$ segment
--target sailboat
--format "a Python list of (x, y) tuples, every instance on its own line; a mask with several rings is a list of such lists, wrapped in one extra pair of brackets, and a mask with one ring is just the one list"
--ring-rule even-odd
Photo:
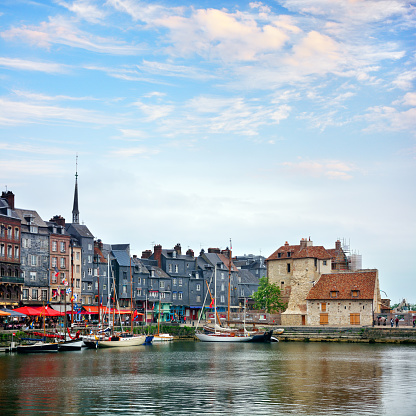
[(157, 334), (153, 336), (152, 343), (168, 342), (173, 340), (173, 336), (167, 333), (160, 333), (160, 310), (161, 302), (160, 291), (159, 294), (159, 304), (158, 323), (158, 330)]
[[(122, 332), (118, 333), (113, 333), (108, 337), (102, 339), (98, 338), (96, 341), (96, 347), (101, 348), (124, 347), (139, 346), (145, 343), (146, 337), (145, 335), (134, 335), (132, 330), (131, 333)], [(132, 310), (133, 306), (132, 301), (132, 292), (131, 295), (131, 303), (130, 307), (131, 311), (130, 315), (131, 321), (131, 327), (133, 330), (133, 317)], [(114, 298), (116, 300), (114, 274), (113, 276)], [(130, 257), (130, 267), (131, 289), (132, 290), (131, 260), (131, 259)], [(109, 258), (108, 256), (108, 273), (110, 273)], [(115, 319), (113, 314), (113, 327), (114, 325), (114, 319)]]
[[(211, 332), (207, 331), (203, 332), (196, 331), (195, 335), (197, 339), (203, 342), (248, 342), (252, 340), (253, 336), (247, 333), (244, 325), (244, 329), (242, 332), (228, 328), (225, 331), (221, 324), (219, 320), (217, 325), (217, 318), (218, 318), (216, 301), (216, 289), (217, 285), (216, 280), (216, 264), (214, 267), (214, 290), (215, 290), (213, 299), (214, 303), (214, 326)], [(228, 309), (230, 306), (228, 301), (228, 303)], [(229, 266), (231, 268), (231, 261)]]

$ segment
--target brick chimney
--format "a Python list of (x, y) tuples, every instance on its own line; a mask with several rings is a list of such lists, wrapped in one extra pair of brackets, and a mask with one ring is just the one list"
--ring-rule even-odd
[(180, 243), (177, 243), (174, 248), (174, 249), (177, 253), (177, 255), (181, 255), (181, 247)]
[(6, 191), (8, 192), (3, 191), (1, 197), (6, 200), (10, 208), (10, 209), (14, 209), (14, 199), (15, 195), (10, 191)]
[(340, 240), (337, 240), (335, 243), (335, 249), (339, 251), (341, 248), (341, 244)]
[(208, 248), (208, 253), (222, 254), (221, 253), (219, 248)]
[(186, 253), (186, 255), (192, 257), (193, 259), (194, 255), (194, 251), (192, 249), (188, 249)]
[(150, 250), (144, 250), (146, 251), (142, 251), (142, 253), (141, 258), (143, 259), (147, 259), (151, 257), (152, 253), (152, 251)]
[(160, 245), (155, 245), (154, 248), (154, 259), (157, 260), (158, 264), (158, 267), (161, 268), (161, 262), (162, 246)]
[(56, 224), (60, 226), (65, 227), (65, 218), (59, 215), (55, 215), (54, 217), (50, 219), (51, 222), (55, 222)]

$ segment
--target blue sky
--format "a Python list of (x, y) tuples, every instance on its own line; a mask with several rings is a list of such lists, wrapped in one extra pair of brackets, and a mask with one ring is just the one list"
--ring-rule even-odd
[(346, 239), (351, 249), (363, 256), (363, 267), (379, 269), (380, 287), (395, 304), (404, 297), (415, 303), (415, 192), (416, 72), (415, 37), (416, 9), (409, 1), (313, 0), (291, 0), (260, 2), (183, 2), (177, 1), (149, 2), (133, 0), (71, 1), (2, 0), (0, 10), (0, 185), (16, 193), (16, 207), (36, 210), (46, 220), (57, 214), (71, 222), (76, 154), (78, 158), (80, 218), (96, 237), (107, 243), (130, 243), (135, 255), (157, 243), (169, 249), (177, 243), (198, 253), (201, 248), (226, 247), (232, 237), (234, 254), (261, 254), (267, 257), (286, 241), (298, 245), (301, 238), (310, 237), (316, 245), (333, 248), (337, 239)]

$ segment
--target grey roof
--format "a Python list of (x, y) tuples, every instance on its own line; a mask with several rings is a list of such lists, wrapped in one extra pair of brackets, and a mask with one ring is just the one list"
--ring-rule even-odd
[(112, 252), (113, 256), (120, 266), (125, 266), (129, 267), (130, 265), (130, 257), (128, 252), (124, 250), (114, 250), (113, 248)]
[[(20, 221), (20, 219), (14, 209), (11, 209), (10, 208), (6, 200), (2, 198), (0, 198), (0, 215), (4, 215), (10, 218), (19, 219)], [(7, 211), (9, 210), (10, 209), (10, 215), (8, 215)]]
[(73, 223), (69, 223), (66, 228), (68, 229), (68, 226), (70, 226), (75, 229), (78, 234), (82, 237), (85, 237), (94, 238), (93, 234), (91, 233), (86, 225)]
[(40, 227), (47, 227), (47, 225), (42, 219), (36, 211), (32, 210), (21, 209), (15, 208), (15, 211), (18, 217), (21, 219), (22, 225), (31, 225), (27, 220), (28, 217), (32, 218), (32, 222), (31, 224)]
[(241, 278), (241, 283), (252, 284), (259, 284), (259, 279), (248, 270), (246, 269), (242, 269), (238, 271), (238, 277)]

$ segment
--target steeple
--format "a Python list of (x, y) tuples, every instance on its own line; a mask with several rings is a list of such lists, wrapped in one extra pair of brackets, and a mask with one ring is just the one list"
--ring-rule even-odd
[(77, 168), (78, 154), (76, 157), (76, 166), (75, 183), (74, 200), (73, 204), (72, 217), (72, 222), (76, 224), (79, 224), (79, 219), (78, 200), (78, 190), (77, 179), (78, 177)]

